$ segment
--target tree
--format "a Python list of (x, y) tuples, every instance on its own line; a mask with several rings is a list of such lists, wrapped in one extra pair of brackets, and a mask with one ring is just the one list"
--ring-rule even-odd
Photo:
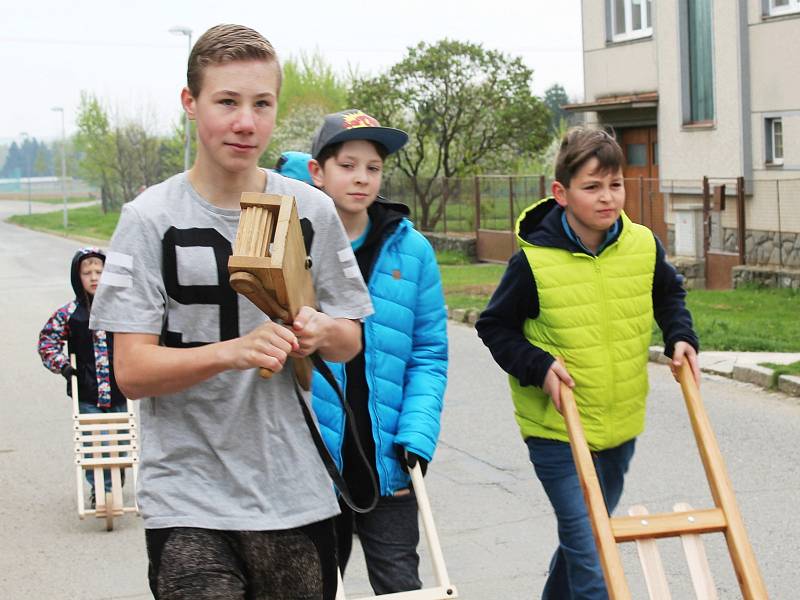
[(398, 154), (395, 168), (411, 180), (421, 211), (420, 225), (422, 229), (432, 229), (441, 217), (444, 205), (435, 202), (446, 190), (438, 190), (434, 184), (437, 177), (458, 177), (509, 167), (518, 156), (538, 154), (550, 141), (547, 131), (549, 117), (546, 107), (531, 92), (532, 71), (518, 58), (513, 58), (473, 43), (443, 40), (431, 45), (423, 42), (408, 49), (406, 57), (383, 75), (354, 80), (350, 95), (350, 103), (377, 117), (382, 123), (409, 131), (409, 143)]
[(561, 107), (569, 103), (569, 99), (565, 90), (561, 84), (556, 83), (549, 87), (545, 92), (543, 101), (551, 113), (550, 131), (553, 135), (560, 130), (563, 122), (569, 123), (572, 115)]
[[(86, 180), (100, 187), (103, 210), (113, 209), (134, 198), (141, 187), (154, 184), (182, 169), (183, 151), (183, 134), (177, 134), (169, 138), (162, 138), (152, 132), (152, 119), (142, 112), (137, 118), (124, 119), (117, 117), (112, 121), (104, 107), (95, 96), (83, 92), (78, 113), (78, 132), (75, 139), (76, 146), (80, 153), (79, 171)], [(172, 159), (178, 157), (177, 167)]]
[(35, 138), (25, 138), (20, 146), (14, 141), (9, 148), (3, 166), (0, 170), (0, 177), (32, 177), (42, 175), (50, 175), (53, 171), (53, 162), (52, 153), (44, 142), (40, 142)]
[(82, 92), (77, 119), (78, 131), (75, 136), (75, 147), (81, 155), (79, 166), (79, 172), (86, 181), (99, 187), (101, 191), (101, 203), (104, 212), (121, 203), (121, 193), (115, 175), (116, 152), (113, 134), (108, 116), (105, 109), (94, 94)]

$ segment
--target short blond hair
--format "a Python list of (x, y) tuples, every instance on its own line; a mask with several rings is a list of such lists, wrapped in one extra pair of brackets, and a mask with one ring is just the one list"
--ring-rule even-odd
[(209, 29), (197, 40), (190, 53), (187, 70), (187, 86), (193, 97), (197, 98), (201, 92), (204, 69), (210, 65), (222, 64), (235, 61), (258, 60), (269, 62), (274, 62), (278, 71), (278, 90), (280, 90), (281, 78), (281, 72), (280, 63), (276, 52), (271, 43), (255, 30), (241, 25), (227, 24), (220, 24)]

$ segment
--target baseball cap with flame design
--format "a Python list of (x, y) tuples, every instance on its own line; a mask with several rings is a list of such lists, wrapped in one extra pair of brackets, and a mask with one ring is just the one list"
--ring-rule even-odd
[(326, 115), (322, 124), (315, 134), (312, 143), (311, 154), (315, 160), (324, 148), (330, 145), (351, 140), (366, 140), (378, 143), (385, 147), (388, 154), (392, 154), (404, 146), (408, 139), (408, 134), (402, 130), (381, 126), (378, 120), (358, 109), (350, 109), (343, 111)]

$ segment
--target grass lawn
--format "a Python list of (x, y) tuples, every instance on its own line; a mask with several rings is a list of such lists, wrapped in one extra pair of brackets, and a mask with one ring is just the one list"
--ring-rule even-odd
[[(723, 291), (695, 290), (689, 291), (687, 301), (693, 317), (703, 350), (744, 351), (800, 352), (800, 294), (795, 290), (759, 289), (738, 289)], [(441, 270), (447, 303), (450, 308), (483, 309), (502, 275), (505, 265), (480, 264), (476, 265), (442, 265)], [(662, 346), (661, 333), (654, 324), (652, 344)]]
[(95, 238), (101, 240), (110, 239), (119, 218), (119, 212), (103, 213), (99, 205), (68, 209), (68, 227), (65, 231), (62, 223), (63, 212), (59, 211), (30, 215), (15, 215), (10, 218), (9, 222), (25, 226), (36, 230), (71, 236)]
[(449, 265), (440, 263), (440, 270), (447, 304), (449, 308), (478, 309), (485, 307), (489, 297), (497, 285), (505, 269), (505, 265), (488, 263), (464, 265)]

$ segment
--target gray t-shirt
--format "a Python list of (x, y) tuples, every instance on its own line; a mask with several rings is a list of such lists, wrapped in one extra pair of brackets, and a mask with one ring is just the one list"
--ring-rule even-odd
[[(257, 369), (224, 372), (181, 392), (141, 400), (141, 445), (138, 500), (146, 528), (189, 527), (230, 530), (273, 530), (297, 527), (333, 516), (339, 512), (333, 487), (312, 440), (293, 387), (291, 369), (286, 368), (268, 380), (261, 379)], [(236, 236), (240, 211), (219, 208), (202, 199), (182, 173), (152, 187), (124, 207), (111, 243), (103, 275), (93, 303), (90, 327), (107, 331), (157, 334), (164, 346), (185, 347), (231, 339), (246, 334), (268, 318), (247, 299), (236, 294), (228, 284), (227, 262)], [(343, 228), (330, 198), (309, 185), (269, 172), (265, 193), (295, 196), (300, 219), (308, 219), (313, 226), (312, 273), (320, 311), (336, 318), (362, 319), (372, 313), (371, 302)]]

